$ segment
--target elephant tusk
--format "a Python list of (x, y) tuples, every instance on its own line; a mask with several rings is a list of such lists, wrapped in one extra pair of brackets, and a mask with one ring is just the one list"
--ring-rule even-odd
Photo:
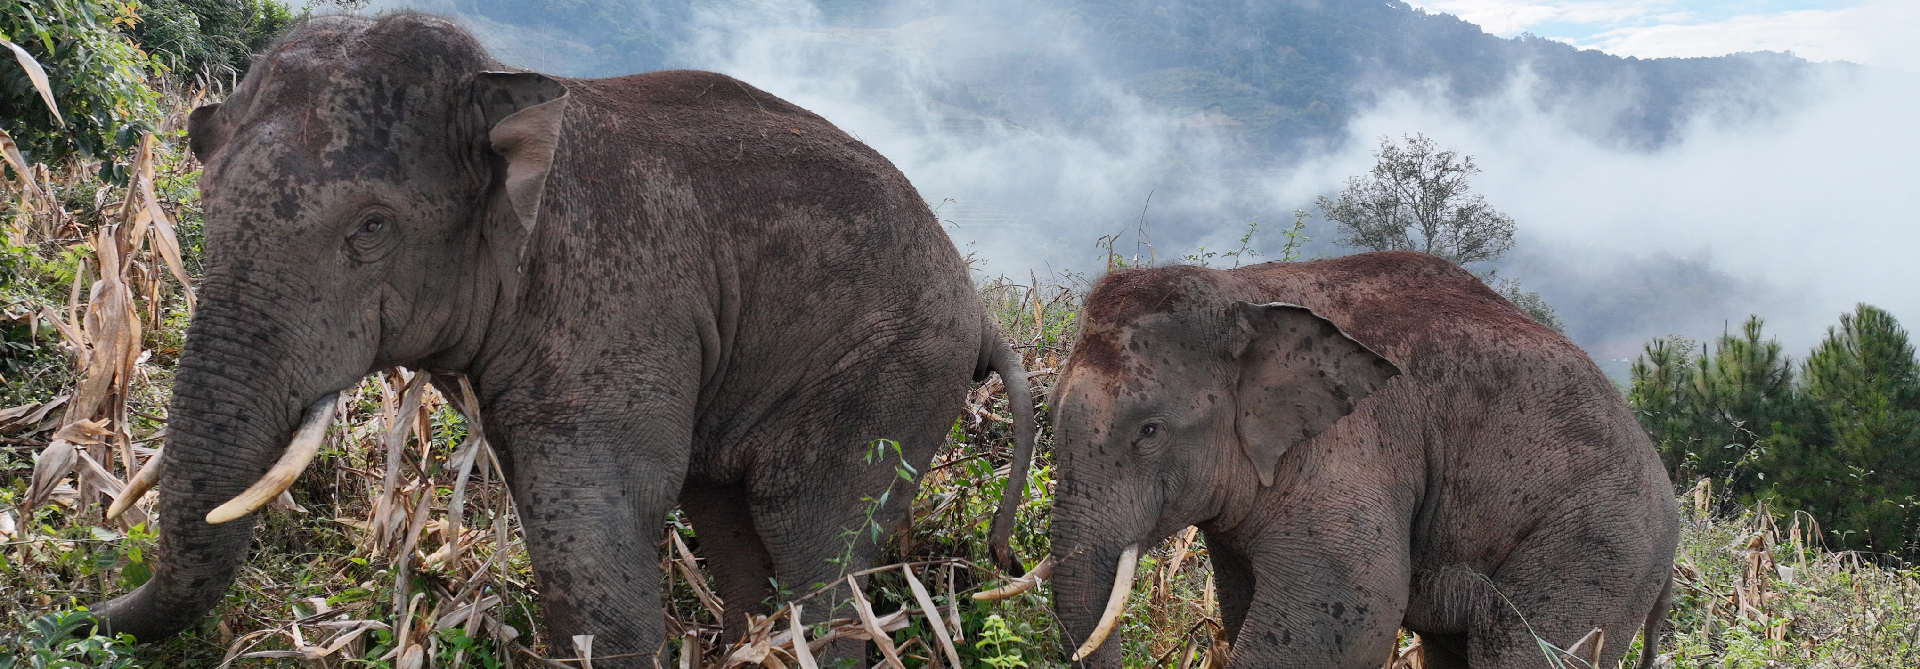
[(317, 453), (323, 441), (339, 396), (338, 391), (324, 396), (309, 407), (291, 442), (282, 456), (263, 476), (244, 492), (208, 513), (205, 519), (209, 524), (221, 524), (248, 515), (273, 500), (288, 489)]
[(163, 464), (163, 452), (151, 458), (138, 470), (119, 496), (115, 499), (106, 512), (105, 518), (110, 521), (115, 520), (150, 490), (157, 483)]
[(1049, 554), (1041, 560), (1036, 566), (1025, 575), (1011, 580), (1006, 584), (993, 590), (973, 594), (972, 599), (979, 601), (997, 601), (1007, 599), (1032, 589), (1049, 576), (1055, 564), (1054, 558)]
[(1078, 662), (1092, 654), (1110, 635), (1124, 610), (1128, 600), (1137, 563), (1139, 548), (1137, 544), (1126, 547), (1120, 556), (1115, 581), (1104, 611), (1097, 626), (1076, 651), (1072, 660)]

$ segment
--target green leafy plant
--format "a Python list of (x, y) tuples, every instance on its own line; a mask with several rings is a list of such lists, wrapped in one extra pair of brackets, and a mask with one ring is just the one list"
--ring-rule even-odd
[(1019, 651), (1025, 640), (1014, 633), (1005, 620), (999, 614), (992, 614), (985, 619), (980, 640), (973, 645), (984, 652), (979, 659), (983, 664), (996, 669), (1004, 669), (1029, 666)]
[(235, 82), (247, 72), (251, 53), (260, 51), (282, 32), (304, 16), (273, 0), (144, 0), (139, 22), (131, 34), (154, 59), (164, 65), (176, 77), (190, 80), (196, 78), (211, 83)]
[[(0, 668), (39, 669), (132, 669), (136, 667), (133, 651), (134, 640), (130, 635), (106, 636), (100, 634), (88, 612), (83, 609), (47, 613), (21, 622), (21, 632), (0, 644)], [(86, 636), (78, 633), (93, 627)]]
[(102, 159), (101, 177), (113, 183), (125, 183), (126, 166), (114, 160), (159, 124), (158, 93), (146, 82), (152, 67), (149, 58), (122, 32), (139, 22), (135, 3), (116, 3), (109, 0), (17, 0), (0, 4), (0, 39), (8, 40), (44, 68), (58, 112), (44, 102), (26, 68), (0, 62), (0, 129), (12, 136), (29, 162), (51, 163), (70, 157)]
[(903, 482), (911, 488), (919, 471), (906, 461), (899, 442), (889, 439), (879, 439), (871, 442), (871, 448), (864, 458), (866, 464), (870, 466), (886, 460), (889, 450), (895, 462), (894, 477), (889, 479), (888, 487), (877, 496), (863, 496), (862, 500), (865, 510), (861, 526), (843, 531), (841, 537), (844, 541), (844, 546), (840, 554), (829, 561), (844, 568), (851, 564), (852, 555), (861, 533), (867, 533), (870, 540), (877, 544), (883, 543), (885, 529), (875, 518), (881, 508), (885, 507), (897, 486)]
[(1309, 215), (1305, 210), (1296, 209), (1292, 212), (1295, 219), (1290, 229), (1280, 232), (1287, 239), (1281, 251), (1279, 261), (1284, 262), (1293, 262), (1299, 258), (1302, 247), (1313, 239), (1305, 234), (1306, 220)]

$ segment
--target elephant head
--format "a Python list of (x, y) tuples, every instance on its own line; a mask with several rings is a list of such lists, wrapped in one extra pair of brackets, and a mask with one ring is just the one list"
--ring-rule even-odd
[(1094, 666), (1120, 666), (1117, 648), (1101, 646), (1126, 603), (1137, 556), (1176, 531), (1218, 516), (1230, 491), (1276, 485), (1276, 471), (1289, 449), (1326, 429), (1400, 370), (1305, 307), (1281, 303), (1255, 304), (1233, 298), (1252, 294), (1231, 273), (1188, 266), (1114, 273), (1100, 280), (1087, 298), (1081, 335), (1054, 391), (1056, 450), (1060, 471), (1051, 528), (1053, 553), (1060, 558), (1054, 586), (1055, 609), (1070, 639), (1080, 646), (1074, 658)]
[(327, 16), (298, 27), (263, 54), (226, 103), (197, 108), (189, 119), (189, 146), (205, 166), (201, 184), (205, 213), (205, 276), (172, 389), (169, 436), (161, 458), (158, 548), (150, 582), (96, 610), (108, 629), (149, 640), (189, 627), (221, 600), (245, 555), (257, 507), (286, 489), (319, 442), (317, 429), (330, 420), (333, 396), (372, 371), (394, 365), (443, 370), (465, 369), (483, 357), (500, 305), (512, 302), (519, 253), (533, 231), (567, 99), (566, 87), (541, 75), (504, 72), (467, 33), (439, 19), (405, 14), (378, 19)]

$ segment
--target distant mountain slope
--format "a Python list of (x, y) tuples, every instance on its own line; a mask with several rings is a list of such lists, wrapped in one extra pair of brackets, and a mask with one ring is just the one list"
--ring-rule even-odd
[(1538, 81), (1531, 91), (1543, 107), (1582, 105), (1597, 112), (1578, 119), (1584, 132), (1645, 149), (1669, 142), (1692, 114), (1708, 107), (1766, 113), (1772, 100), (1804, 79), (1812, 64), (1785, 54), (1760, 53), (1708, 58), (1646, 60), (1617, 57), (1531, 36), (1503, 40), (1449, 14), (1430, 14), (1394, 0), (1302, 0), (1266, 2), (1235, 0), (1078, 0), (1072, 9), (1089, 33), (1088, 45), (1112, 62), (1142, 96), (1174, 109), (1196, 111), (1209, 104), (1246, 123), (1249, 142), (1269, 147), (1333, 134), (1379, 90), (1427, 80), (1439, 81), (1452, 99), (1462, 103), (1504, 91), (1516, 78), (1530, 72)]
[[(1354, 114), (1370, 105), (1381, 92), (1413, 85), (1437, 85), (1459, 105), (1506, 92), (1519, 77), (1532, 77), (1527, 92), (1541, 108), (1560, 111), (1575, 131), (1604, 142), (1641, 150), (1664, 146), (1701, 113), (1720, 121), (1770, 116), (1818, 66), (1787, 54), (1751, 53), (1711, 58), (1657, 59), (1621, 58), (1536, 37), (1499, 38), (1451, 15), (1426, 13), (1397, 0), (1048, 0), (1027, 3), (955, 0), (810, 0), (743, 3), (736, 0), (416, 0), (414, 6), (468, 16), (484, 24), (522, 28), (538, 38), (515, 49), (538, 60), (541, 53), (568, 53), (565, 68), (570, 74), (596, 76), (701, 64), (694, 43), (736, 20), (765, 29), (772, 14), (812, 15), (814, 25), (783, 25), (798, 30), (882, 31), (936, 18), (948, 26), (931, 72), (937, 79), (916, 91), (943, 104), (1022, 125), (1097, 128), (1115, 114), (1101, 87), (1118, 84), (1161, 112), (1179, 117), (1190, 127), (1206, 128), (1270, 160), (1296, 155), (1306, 142), (1338, 138)], [(549, 44), (557, 35), (572, 44)]]

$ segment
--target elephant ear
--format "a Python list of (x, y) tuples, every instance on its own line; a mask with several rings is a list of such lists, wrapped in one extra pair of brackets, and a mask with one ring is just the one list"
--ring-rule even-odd
[(1278, 460), (1290, 447), (1313, 437), (1353, 411), (1356, 405), (1401, 371), (1392, 363), (1343, 333), (1336, 325), (1301, 306), (1283, 303), (1257, 304), (1236, 301), (1230, 309), (1228, 347), (1239, 375), (1235, 390), (1235, 430), (1244, 454), (1252, 461), (1263, 486), (1273, 485)]
[(541, 74), (524, 72), (482, 72), (475, 77), (475, 96), (487, 123), (489, 144), (506, 163), (504, 190), (511, 212), (527, 234), (535, 229), (546, 182), (550, 173), (561, 130), (569, 92), (560, 82)]
[(226, 120), (225, 115), (219, 113), (222, 108), (221, 103), (214, 103), (195, 108), (188, 117), (188, 144), (195, 158), (204, 163), (208, 162), (228, 140), (230, 133), (230, 125)]

